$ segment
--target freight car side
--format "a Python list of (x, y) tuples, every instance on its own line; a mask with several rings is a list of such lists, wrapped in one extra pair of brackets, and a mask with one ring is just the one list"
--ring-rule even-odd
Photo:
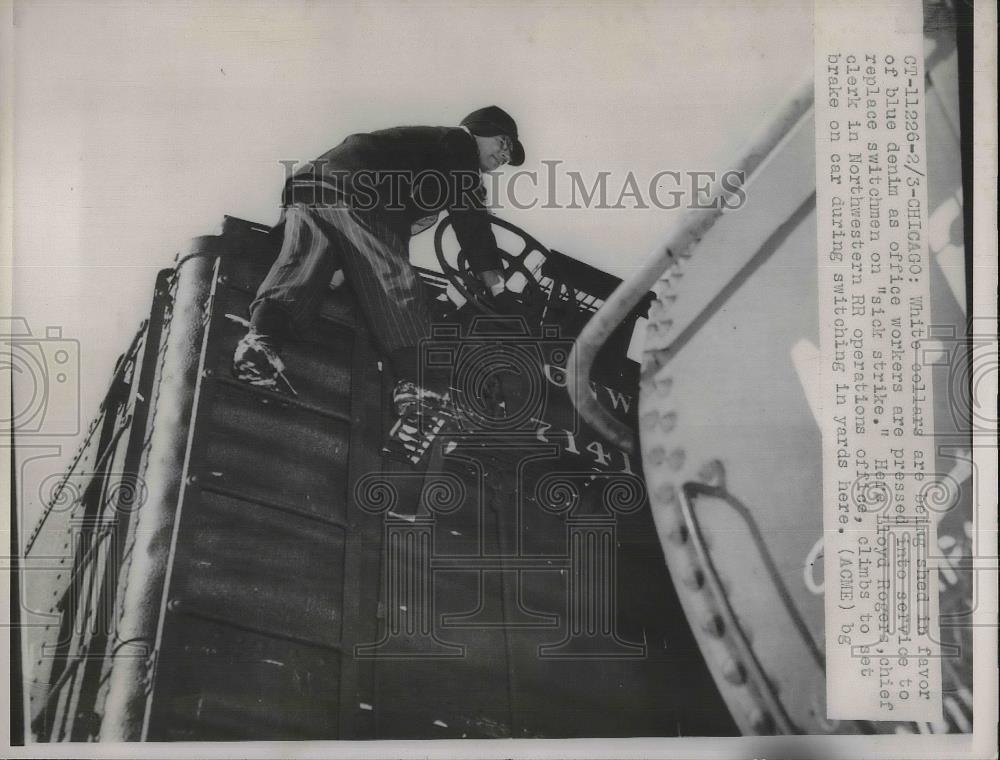
[[(567, 344), (614, 282), (565, 256), (551, 254), (538, 274), (550, 297), (543, 321), (531, 314), (500, 324), (450, 300), (442, 277), (424, 272), (438, 321), (426, 357), (450, 356), (457, 385), (480, 422), (435, 439), (428, 462), (419, 467), (384, 456), (389, 385), (345, 287), (330, 292), (316, 327), (288, 347), (286, 360), (297, 396), (275, 394), (233, 381), (228, 364), (242, 328), (226, 315), (243, 316), (278, 247), (266, 229), (228, 217), (220, 235), (198, 238), (171, 274), (167, 324), (152, 375), (135, 395), (152, 400), (150, 418), (136, 429), (144, 452), (131, 471), (147, 488), (121, 563), (104, 566), (115, 595), (113, 630), (84, 730), (37, 723), (37, 739), (186, 740), (682, 735), (734, 733), (734, 727), (699, 655), (668, 578), (637, 465), (578, 421), (565, 391)], [(593, 392), (625, 419), (634, 419), (636, 371), (623, 343), (603, 355)], [(504, 376), (504, 396), (478, 407), (484, 371)], [(61, 690), (42, 682), (39, 699)], [(89, 614), (86, 602), (64, 624)]]
[[(100, 730), (101, 693), (106, 689), (114, 656), (127, 644), (119, 635), (120, 571), (134, 560), (137, 516), (148, 500), (148, 486), (143, 476), (159, 383), (162, 375), (164, 336), (170, 326), (174, 272), (165, 269), (157, 278), (150, 317), (142, 325), (128, 350), (119, 358), (110, 386), (99, 411), (65, 475), (40, 477), (40, 497), (46, 501), (44, 514), (30, 532), (20, 536), (21, 655), (27, 680), (25, 709), (32, 736), (41, 741), (95, 740)], [(33, 466), (48, 467), (46, 457), (23, 456), (22, 474), (31, 474)]]

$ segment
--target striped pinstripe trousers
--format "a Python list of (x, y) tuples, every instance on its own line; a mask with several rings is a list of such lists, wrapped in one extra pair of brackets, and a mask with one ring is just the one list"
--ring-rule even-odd
[(291, 203), (282, 213), (285, 226), (281, 251), (261, 285), (251, 306), (251, 313), (264, 302), (276, 303), (290, 318), (293, 326), (300, 329), (308, 325), (317, 315), (333, 274), (341, 269), (377, 342), (385, 353), (414, 348), (429, 334), (430, 318), (422, 283), (409, 261), (408, 245), (389, 229), (375, 229), (361, 222), (349, 208)]

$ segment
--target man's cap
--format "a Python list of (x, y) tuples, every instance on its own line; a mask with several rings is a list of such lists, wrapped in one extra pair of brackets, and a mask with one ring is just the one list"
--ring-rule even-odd
[(512, 117), (502, 109), (493, 105), (472, 112), (461, 121), (461, 126), (465, 127), (474, 135), (485, 137), (505, 135), (511, 138), (512, 146), (510, 165), (519, 166), (523, 163), (525, 156), (523, 147), (518, 138), (518, 132), (516, 123)]

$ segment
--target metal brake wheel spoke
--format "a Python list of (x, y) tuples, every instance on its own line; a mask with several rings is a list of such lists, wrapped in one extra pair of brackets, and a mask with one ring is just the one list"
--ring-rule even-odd
[[(470, 267), (464, 250), (459, 250), (453, 265), (444, 254), (443, 240), (444, 234), (451, 225), (450, 218), (446, 217), (437, 227), (434, 240), (435, 253), (443, 274), (462, 296), (480, 311), (489, 314), (495, 313), (488, 301), (485, 287)], [(491, 224), (513, 233), (525, 242), (520, 252), (515, 255), (503, 249), (498, 249), (501, 255), (501, 264), (505, 281), (515, 273), (520, 273), (525, 279), (525, 285), (519, 297), (527, 304), (533, 293), (536, 300), (543, 300), (548, 295), (525, 263), (529, 254), (536, 251), (547, 257), (549, 252), (541, 243), (524, 231), (509, 222), (495, 217), (490, 217)]]

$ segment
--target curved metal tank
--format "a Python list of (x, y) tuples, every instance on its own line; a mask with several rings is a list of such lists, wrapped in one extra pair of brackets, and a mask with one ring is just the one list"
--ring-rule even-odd
[(826, 720), (822, 551), (822, 479), (817, 402), (811, 396), (819, 359), (814, 178), (801, 167), (814, 165), (814, 129), (809, 109), (760, 165), (741, 210), (722, 215), (657, 281), (649, 314), (639, 406), (641, 453), (659, 537), (679, 598), (716, 683), (742, 733), (968, 732), (971, 728), (971, 570), (973, 501), (969, 395), (961, 383), (968, 380), (962, 216), (962, 186), (954, 48), (937, 49), (927, 82), (927, 135), (932, 269), (930, 319), (949, 358), (929, 368), (936, 388), (934, 413), (941, 514), (933, 560), (940, 564), (942, 637), (955, 655), (944, 658), (944, 717), (933, 725)]

